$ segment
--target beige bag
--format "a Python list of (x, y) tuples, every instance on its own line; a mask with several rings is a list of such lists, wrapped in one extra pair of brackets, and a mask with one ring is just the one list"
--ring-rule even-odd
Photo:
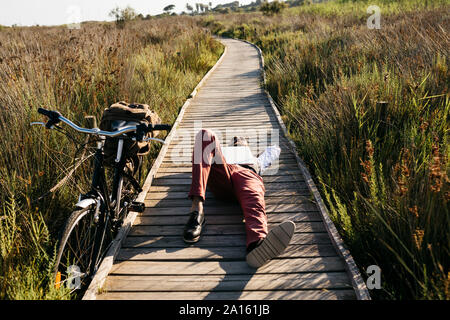
[[(155, 112), (151, 110), (149, 106), (145, 104), (129, 104), (126, 102), (122, 101), (112, 105), (104, 110), (99, 128), (106, 131), (113, 131), (112, 125), (113, 121), (120, 120), (130, 122), (130, 125), (136, 125), (136, 123), (155, 124), (160, 124), (161, 120)], [(124, 143), (123, 155), (128, 158), (134, 158), (137, 154), (138, 156), (147, 154), (150, 150), (149, 142), (138, 142), (126, 139)], [(104, 157), (106, 164), (113, 164), (116, 155), (118, 138), (107, 138), (105, 142), (104, 151)], [(156, 131), (147, 134), (147, 137), (156, 137), (160, 133)]]

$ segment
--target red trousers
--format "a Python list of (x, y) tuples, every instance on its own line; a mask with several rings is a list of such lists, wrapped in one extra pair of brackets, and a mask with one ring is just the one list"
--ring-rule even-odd
[(240, 204), (244, 215), (246, 232), (246, 242), (247, 246), (251, 243), (265, 237), (268, 231), (264, 197), (265, 189), (262, 178), (257, 174), (251, 170), (235, 164), (227, 164), (220, 148), (220, 143), (212, 131), (203, 129), (197, 133), (194, 146), (192, 168), (192, 180), (189, 197), (198, 196), (205, 202), (206, 186), (214, 194), (216, 198), (228, 200), (237, 200)]

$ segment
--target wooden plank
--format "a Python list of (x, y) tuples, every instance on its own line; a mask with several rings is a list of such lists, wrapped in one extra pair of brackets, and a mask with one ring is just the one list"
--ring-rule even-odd
[[(186, 151), (181, 154), (187, 154), (191, 155), (194, 147), (194, 140), (190, 141), (181, 141), (178, 143), (172, 143), (169, 147), (168, 149), (172, 151)], [(263, 141), (259, 142), (256, 144), (249, 147), (251, 151), (255, 154), (258, 152), (262, 152), (263, 151), (267, 148), (270, 143), (270, 139), (269, 141)], [(280, 157), (284, 156), (285, 157), (288, 155), (292, 157), (293, 157), (293, 154), (287, 151), (282, 149), (280, 155)], [(222, 143), (220, 147), (224, 147), (228, 146), (228, 141), (227, 143)], [(232, 140), (231, 136), (230, 138), (230, 142)]]
[[(314, 203), (307, 199), (303, 200), (296, 197), (292, 197), (288, 200), (277, 200), (278, 197), (266, 198), (266, 210), (270, 210), (272, 207), (277, 206), (283, 207), (291, 205), (296, 205), (291, 210), (295, 212), (306, 211), (317, 211)], [(191, 205), (191, 200), (185, 199), (186, 200), (181, 199), (167, 200), (163, 199), (161, 200), (144, 200), (146, 207), (153, 208), (157, 211), (161, 212), (161, 209), (167, 208), (168, 209), (180, 211), (189, 209)], [(213, 212), (217, 213), (221, 212), (225, 212), (229, 210), (237, 210), (241, 211), (240, 207), (237, 203), (234, 206), (232, 202), (225, 202), (213, 198), (205, 200), (205, 212)], [(282, 212), (290, 212), (281, 208)]]
[[(169, 160), (174, 160), (178, 162), (182, 161), (191, 164), (192, 162), (193, 147), (189, 146), (175, 146), (177, 147), (169, 148), (167, 156)], [(267, 146), (264, 146), (260, 148), (252, 148), (251, 151), (254, 156), (258, 156), (260, 154), (264, 152)], [(282, 153), (278, 159), (283, 160), (296, 160), (291, 154), (286, 153)], [(289, 173), (292, 174), (301, 175), (301, 172), (298, 170), (294, 170)], [(277, 162), (272, 163), (272, 168), (277, 168)]]
[[(202, 111), (188, 113), (182, 122), (184, 124), (190, 123), (205, 122), (215, 122), (216, 119), (222, 122), (229, 121), (242, 121), (258, 123), (260, 121), (273, 121), (277, 119), (274, 116), (262, 111), (262, 112), (250, 112), (234, 114), (224, 114), (224, 111), (213, 113), (215, 112), (209, 112), (206, 114)], [(251, 116), (251, 120), (244, 120), (244, 118), (247, 118)], [(222, 109), (224, 107), (217, 107)]]
[(100, 296), (99, 299), (122, 300), (208, 300), (293, 300), (346, 300), (355, 299), (355, 294), (354, 290), (330, 290), (323, 289), (319, 290), (299, 290), (277, 291), (242, 291), (212, 292), (204, 291), (192, 293), (194, 292), (116, 292), (106, 293)]
[[(263, 176), (264, 185), (265, 184), (275, 183), (296, 182), (302, 182), (304, 181), (303, 177), (289, 175), (287, 176)], [(155, 186), (174, 185), (191, 185), (191, 179), (189, 178), (158, 178), (154, 180), (154, 184)]]
[[(132, 229), (129, 233), (130, 236), (142, 236), (179, 235), (183, 235), (184, 226), (187, 221), (188, 217), (184, 219), (180, 219), (180, 224), (176, 225), (134, 225)], [(202, 235), (233, 235), (246, 234), (244, 222), (239, 223), (241, 224), (211, 224), (207, 223), (202, 230)], [(326, 232), (322, 222), (296, 222), (296, 232)], [(280, 223), (268, 223), (269, 230)]]
[[(240, 103), (244, 105), (244, 107), (246, 103), (250, 102), (249, 98), (245, 97), (226, 97), (214, 96), (216, 97), (210, 96), (206, 96), (202, 97), (198, 97), (197, 101), (201, 103), (209, 104), (216, 103), (225, 104), (229, 104), (231, 105)], [(257, 98), (253, 98), (251, 99), (251, 103), (258, 104), (262, 104), (267, 103), (267, 100), (263, 97), (259, 97)], [(249, 109), (256, 108), (260, 109), (258, 107), (254, 107), (251, 105), (247, 105)], [(237, 111), (240, 109), (236, 109), (233, 111)], [(231, 109), (233, 108), (228, 108)]]
[[(163, 236), (159, 235), (154, 237), (134, 236), (130, 236), (126, 238), (122, 245), (124, 247), (142, 247), (165, 248), (165, 249), (185, 247), (189, 246), (185, 243), (180, 235), (174, 236)], [(205, 235), (201, 237), (200, 241), (195, 244), (195, 247), (217, 247), (219, 243), (221, 247), (225, 247), (244, 246), (246, 242), (246, 238), (245, 235), (218, 235), (214, 236), (210, 235)], [(321, 244), (331, 244), (331, 241), (326, 233), (295, 233), (290, 243), (292, 245), (300, 244), (298, 245)]]
[[(287, 204), (266, 204), (266, 213), (293, 213), (310, 211), (313, 212), (317, 212), (317, 208), (315, 204)], [(219, 206), (211, 205), (209, 201), (207, 200), (204, 205), (205, 214), (210, 215), (217, 215), (215, 214), (224, 215), (233, 214), (233, 212), (237, 214), (242, 214), (241, 207), (237, 204), (227, 204)], [(152, 207), (148, 207), (144, 210), (143, 215), (150, 215), (154, 214), (161, 215), (183, 215), (190, 212), (190, 202), (188, 206), (158, 208)]]
[[(225, 103), (219, 103), (221, 102), (215, 104), (198, 102), (197, 100), (192, 103), (192, 108), (189, 112), (189, 114), (197, 115), (201, 117), (204, 116), (200, 112), (205, 109), (209, 109), (207, 116), (220, 114), (221, 115), (228, 116), (228, 115), (232, 116), (233, 114), (225, 112), (229, 105)], [(269, 102), (267, 101), (263, 103), (257, 102), (253, 103), (250, 101), (246, 102), (236, 102), (231, 105), (238, 107), (243, 107), (241, 106), (248, 107), (257, 106), (261, 107), (254, 112), (254, 114), (259, 115), (268, 115), (272, 116), (273, 114), (272, 109)], [(239, 115), (244, 114), (252, 114), (245, 109), (238, 113)]]
[[(163, 163), (188, 165), (192, 165), (192, 158), (189, 154), (189, 156), (183, 157), (170, 157), (164, 158), (164, 159)], [(295, 159), (291, 158), (287, 159), (279, 159), (271, 165), (273, 166), (271, 167), (275, 167), (279, 165), (288, 164), (295, 164)]]
[[(266, 121), (261, 120), (255, 121), (248, 121), (240, 120), (242, 121), (233, 120), (233, 125), (226, 125), (230, 123), (229, 119), (228, 121), (220, 121), (208, 120), (204, 119), (201, 121), (203, 129), (204, 128), (213, 127), (219, 127), (226, 126), (228, 129), (236, 127), (238, 128), (241, 127), (251, 127), (253, 126), (258, 127), (262, 127), (268, 125), (274, 125), (276, 122), (272, 120)], [(198, 121), (194, 121), (190, 122), (184, 122), (180, 124), (179, 128), (181, 129), (188, 128), (192, 128), (194, 124), (198, 123)]]
[[(169, 148), (172, 152), (177, 151), (180, 156), (191, 158), (193, 153), (194, 147), (194, 141), (192, 137), (192, 140), (186, 139), (188, 140), (180, 140), (176, 143), (173, 143)], [(266, 148), (270, 145), (278, 144), (279, 146), (279, 141), (272, 142), (269, 138), (267, 141), (260, 141), (256, 144), (249, 148), (255, 156), (256, 156), (266, 150)], [(282, 147), (281, 149), (280, 158), (282, 159), (292, 157), (293, 155), (292, 153)], [(227, 142), (221, 144), (222, 149), (229, 146), (229, 142), (233, 141), (231, 135)]]
[[(167, 163), (162, 163), (158, 171), (159, 172), (191, 172), (192, 170), (192, 163), (175, 163), (165, 162)], [(295, 170), (296, 168), (296, 164), (292, 163), (293, 164), (289, 163), (290, 164), (279, 164), (278, 169), (278, 171), (291, 170)], [(171, 171), (173, 170), (181, 170), (179, 171)], [(264, 177), (267, 174), (263, 174)]]
[[(277, 123), (276, 118), (270, 117), (266, 114), (265, 116), (255, 115), (255, 117), (245, 117), (241, 115), (238, 117), (234, 116), (234, 117), (221, 116), (220, 118), (212, 116), (206, 117), (201, 117), (194, 115), (190, 117), (186, 117), (179, 125), (191, 125), (200, 121), (203, 123), (220, 124), (230, 125), (232, 127), (238, 127), (242, 124), (257, 124), (272, 125)], [(229, 121), (232, 120), (232, 123)]]
[[(236, 133), (237, 135), (241, 131), (245, 130), (250, 131), (252, 128), (257, 129), (262, 136), (262, 133), (271, 131), (273, 132), (276, 127), (274, 122), (255, 122), (243, 121), (234, 123), (234, 120), (232, 125), (227, 125), (230, 121), (219, 122), (213, 121), (196, 121), (191, 123), (184, 123), (180, 124), (178, 128), (181, 130), (187, 130), (191, 134), (196, 134), (200, 128), (221, 131), (226, 131), (227, 129), (229, 135)], [(245, 134), (239, 134), (241, 135), (246, 135)], [(267, 135), (268, 133), (264, 134)]]
[[(186, 147), (180, 146), (168, 150), (167, 159), (166, 163), (170, 163), (172, 160), (174, 164), (181, 162), (190, 165), (192, 164), (193, 147), (187, 146)], [(282, 153), (278, 159), (271, 165), (270, 169), (278, 170), (279, 164), (281, 162), (285, 163), (285, 162), (293, 164), (295, 158), (290, 154), (286, 153)], [(288, 174), (301, 176), (301, 172), (297, 169), (298, 170), (294, 169), (287, 172), (287, 170), (282, 170), (281, 174), (285, 175)], [(260, 149), (251, 149), (253, 155), (257, 156), (265, 151), (266, 145)], [(198, 162), (200, 164), (200, 158)]]
[[(270, 191), (266, 191), (264, 198), (266, 201), (266, 203), (282, 203), (282, 201), (287, 201), (284, 203), (305, 203), (305, 201), (310, 201), (312, 198), (310, 194), (307, 190), (303, 189), (277, 190), (269, 190)], [(147, 193), (146, 200), (168, 200), (166, 201), (175, 200), (188, 200), (188, 192), (156, 192), (150, 191), (152, 192)], [(210, 192), (208, 188), (204, 197), (213, 203), (225, 204), (230, 201), (223, 201), (218, 198), (211, 192)], [(163, 187), (170, 188), (170, 186), (154, 186), (156, 187)], [(182, 189), (188, 191), (190, 186)]]
[[(285, 191), (288, 192), (296, 192), (294, 191), (304, 192), (304, 190), (309, 190), (306, 184), (301, 182), (292, 182), (294, 183), (274, 184), (269, 184), (265, 185), (266, 195), (272, 192), (276, 193)], [(150, 188), (150, 192), (173, 192), (182, 191), (188, 193), (191, 185), (180, 185), (158, 186), (154, 186), (154, 185)], [(284, 194), (279, 194), (282, 195)]]
[(143, 276), (114, 276), (109, 279), (107, 283), (106, 290), (111, 292), (128, 291), (146, 292), (169, 291), (177, 292), (196, 291), (207, 291), (211, 292), (224, 291), (253, 291), (276, 290), (329, 289), (351, 289), (351, 285), (346, 274), (342, 272), (337, 272), (333, 273), (320, 273), (265, 275), (226, 275), (222, 276), (210, 275), (202, 277), (190, 276), (181, 276), (177, 277), (165, 276), (155, 276), (151, 277)]
[[(191, 165), (186, 165), (181, 167), (177, 166), (170, 166), (158, 169), (158, 174), (165, 173), (191, 173), (192, 169)], [(299, 172), (294, 169), (296, 168), (289, 168), (287, 166), (278, 168), (276, 174), (272, 174), (270, 175), (275, 175), (300, 174)], [(269, 175), (265, 173), (261, 176), (266, 176)], [(273, 172), (272, 170), (269, 172)]]
[[(228, 125), (224, 124), (212, 124), (207, 127), (201, 125), (204, 123), (200, 119), (190, 127), (184, 128), (178, 127), (178, 134), (196, 134), (201, 129), (209, 129), (214, 131), (217, 133), (223, 133), (230, 132), (230, 134), (235, 132), (240, 133), (238, 132), (252, 134), (251, 127), (248, 126), (244, 128), (242, 125), (238, 125), (234, 126), (230, 123)], [(260, 136), (262, 133), (269, 134), (278, 135), (282, 137), (279, 133), (279, 128), (275, 124), (257, 125), (253, 128), (257, 130), (257, 132)], [(252, 116), (250, 115), (242, 115), (245, 116)], [(217, 117), (221, 117), (218, 114)], [(253, 133), (254, 135), (257, 133)]]
[[(159, 192), (151, 191), (147, 194), (146, 199), (154, 199), (152, 200), (159, 199), (187, 199), (188, 193), (187, 187), (185, 192), (169, 191), (171, 192)], [(308, 197), (310, 194), (308, 190), (305, 189), (301, 190), (278, 190), (266, 192), (265, 197), (266, 198), (286, 196), (299, 196)], [(207, 199), (214, 197), (213, 193), (207, 191), (205, 195)]]
[(226, 130), (220, 128), (215, 130), (209, 127), (206, 128), (200, 125), (194, 129), (181, 129), (177, 136), (175, 140), (173, 140), (173, 144), (182, 144), (191, 145), (195, 141), (195, 137), (200, 129), (208, 129), (213, 131), (219, 135), (221, 145), (224, 146), (229, 144), (234, 135), (240, 135), (244, 136), (249, 139), (250, 143), (257, 143), (260, 145), (265, 142), (269, 143), (276, 139), (275, 143), (280, 143), (282, 151), (292, 152), (287, 148), (287, 140), (284, 138), (279, 136), (276, 131), (270, 130), (256, 130), (237, 128), (233, 128)]
[[(168, 261), (180, 260), (199, 261), (215, 260), (219, 261), (232, 260), (245, 260), (246, 254), (246, 249), (244, 245), (232, 247), (224, 247), (219, 246), (205, 248), (197, 247), (163, 248), (122, 248), (117, 257), (116, 261), (139, 260), (155, 261), (159, 260)], [(322, 245), (313, 244), (315, 245), (291, 245), (276, 259), (291, 258), (322, 257), (338, 256), (332, 244)]]
[(274, 273), (322, 272), (332, 272), (345, 271), (345, 267), (342, 260), (337, 257), (321, 257), (319, 258), (309, 258), (277, 259), (272, 260), (263, 266), (257, 269), (252, 268), (244, 261), (204, 261), (195, 263), (180, 261), (175, 262), (155, 261), (117, 261), (111, 270), (111, 274), (122, 275), (194, 275), (217, 274), (251, 274)]
[[(191, 200), (187, 199), (150, 199), (146, 198), (144, 202), (145, 202), (146, 206), (157, 208), (172, 207), (185, 207), (191, 205)], [(301, 205), (306, 204), (313, 204), (310, 197), (306, 197), (300, 196), (294, 197), (283, 196), (279, 197), (269, 197), (265, 198), (266, 205), (297, 204)], [(230, 203), (214, 198), (207, 199), (209, 206), (220, 206), (227, 205)]]
[[(135, 220), (134, 225), (172, 225), (185, 223), (186, 220), (189, 215), (187, 212), (185, 215), (140, 215)], [(267, 214), (269, 223), (279, 223), (288, 220), (296, 222), (322, 222), (320, 215), (316, 212), (303, 212), (301, 213), (271, 213)], [(239, 213), (240, 214), (226, 215), (206, 215), (207, 223), (211, 225), (214, 224), (238, 224), (244, 221), (243, 215)]]
[(290, 152), (286, 145), (287, 141), (278, 135), (276, 131), (264, 129), (263, 130), (254, 128), (255, 130), (248, 128), (236, 128), (230, 127), (227, 129), (229, 130), (215, 127), (206, 127), (199, 123), (195, 129), (181, 129), (173, 143), (175, 145), (179, 144), (192, 145), (195, 140), (195, 137), (201, 129), (207, 129), (211, 130), (218, 135), (219, 141), (222, 146), (226, 146), (230, 143), (232, 138), (236, 135), (240, 135), (249, 139), (250, 147), (254, 144), (262, 145), (264, 143), (277, 143), (281, 145), (282, 152), (286, 151)]
[[(293, 170), (279, 170), (277, 173), (269, 176), (267, 175), (262, 175), (264, 182), (267, 182), (279, 179), (285, 179), (290, 182), (292, 179), (297, 178), (295, 181), (305, 181), (299, 171)], [(190, 171), (186, 172), (172, 172), (158, 171), (155, 177), (157, 179), (191, 179), (192, 175)], [(284, 176), (294, 177), (291, 179), (286, 178), (282, 176)]]

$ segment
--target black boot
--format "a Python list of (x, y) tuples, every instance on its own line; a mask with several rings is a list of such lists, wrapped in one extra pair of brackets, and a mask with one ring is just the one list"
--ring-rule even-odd
[(202, 228), (205, 223), (205, 221), (204, 214), (197, 211), (194, 211), (189, 214), (191, 215), (188, 221), (185, 226), (184, 231), (183, 240), (187, 243), (196, 243), (199, 239), (201, 234)]

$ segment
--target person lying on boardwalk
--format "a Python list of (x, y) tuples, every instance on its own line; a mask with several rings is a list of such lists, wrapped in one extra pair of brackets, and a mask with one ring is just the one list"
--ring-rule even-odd
[[(247, 255), (246, 260), (251, 267), (257, 268), (263, 265), (271, 259), (281, 254), (289, 244), (295, 230), (295, 224), (291, 221), (284, 222), (273, 228), (268, 232), (267, 216), (265, 210), (265, 202), (264, 198), (265, 190), (263, 180), (260, 174), (263, 168), (268, 166), (267, 160), (275, 160), (279, 156), (280, 150), (278, 146), (269, 147), (263, 154), (267, 159), (262, 162), (253, 157), (255, 161), (243, 164), (231, 164), (227, 162), (217, 137), (211, 130), (202, 129), (196, 135), (193, 153), (192, 170), (192, 179), (190, 191), (188, 195), (192, 202), (190, 217), (184, 229), (183, 240), (190, 244), (199, 241), (202, 229), (205, 224), (203, 205), (207, 185), (216, 198), (227, 200), (237, 200), (240, 204), (245, 220)], [(232, 142), (234, 147), (248, 147), (247, 141), (241, 137), (235, 137)]]

